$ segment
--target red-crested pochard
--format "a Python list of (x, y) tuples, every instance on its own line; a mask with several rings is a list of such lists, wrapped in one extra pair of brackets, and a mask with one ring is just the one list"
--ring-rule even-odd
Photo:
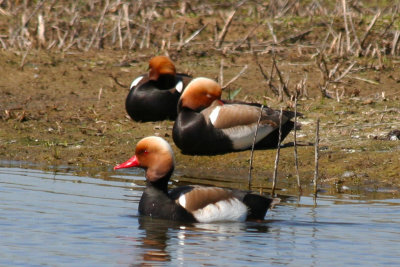
[(208, 187), (195, 185), (175, 188), (168, 192), (168, 183), (171, 175), (174, 169), (174, 157), (173, 152), (170, 146), (165, 140), (160, 137), (151, 136), (142, 139), (137, 144), (134, 156), (127, 161), (114, 167), (114, 169), (137, 167), (144, 169), (147, 183), (139, 204), (139, 213), (142, 215), (151, 216), (157, 218), (187, 222), (205, 222), (228, 221), (262, 220), (271, 204), (279, 203), (278, 199), (271, 199), (260, 195), (245, 191), (225, 189), (218, 187)]
[[(220, 85), (211, 79), (201, 77), (193, 79), (188, 85), (182, 94), (178, 103), (178, 114), (173, 127), (173, 139), (176, 145), (181, 149), (183, 153), (194, 154), (208, 154), (223, 153), (251, 148), (260, 114), (261, 105), (253, 103), (220, 101), (222, 90)], [(279, 135), (279, 119), (280, 111), (264, 107), (262, 113), (258, 129), (256, 141), (256, 148), (273, 148), (277, 147)], [(283, 111), (282, 120), (282, 131), (281, 140), (283, 140), (294, 127), (294, 123), (290, 119), (294, 117), (294, 113), (290, 111)]]
[(190, 81), (191, 77), (185, 74), (177, 74), (173, 63), (167, 56), (157, 56), (150, 59), (149, 64), (149, 73), (141, 75), (133, 81), (130, 87), (130, 91), (126, 99), (125, 105), (127, 112), (132, 119), (136, 121), (156, 121), (168, 119), (174, 120), (177, 115), (177, 103), (183, 90)]

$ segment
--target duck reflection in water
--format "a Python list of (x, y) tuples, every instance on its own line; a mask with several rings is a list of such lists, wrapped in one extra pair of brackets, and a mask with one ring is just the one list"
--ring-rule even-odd
[[(269, 221), (257, 222), (243, 222), (221, 223), (185, 223), (169, 220), (158, 219), (147, 216), (139, 216), (138, 221), (139, 225), (139, 229), (144, 231), (141, 240), (140, 248), (143, 252), (141, 261), (146, 262), (166, 262), (171, 261), (170, 251), (180, 254), (185, 254), (184, 249), (190, 249), (191, 244), (196, 246), (203, 241), (209, 242), (225, 240), (229, 240), (232, 235), (249, 232), (254, 233), (267, 233), (270, 229), (268, 225)], [(177, 244), (172, 240), (176, 240)]]

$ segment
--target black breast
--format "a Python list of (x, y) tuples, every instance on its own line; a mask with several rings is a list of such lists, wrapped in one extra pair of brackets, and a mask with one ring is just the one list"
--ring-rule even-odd
[(126, 99), (126, 103), (125, 104), (127, 112), (132, 119), (136, 121), (155, 121), (168, 119), (172, 120), (176, 118), (177, 114), (177, 103), (180, 96), (180, 93), (174, 90), (170, 90), (164, 89), (162, 90), (158, 89), (153, 81), (149, 81), (135, 88), (131, 89)]
[(147, 186), (141, 198), (139, 205), (139, 214), (149, 216), (156, 218), (171, 220), (186, 222), (196, 222), (196, 220), (190, 212), (186, 211), (182, 206), (176, 204), (167, 194), (160, 190), (156, 188), (151, 186)]
[(176, 145), (181, 149), (183, 153), (192, 154), (215, 154), (222, 153), (233, 150), (233, 146), (230, 140), (221, 130), (214, 128), (212, 124), (208, 124), (205, 117), (200, 113), (184, 108), (179, 113), (174, 124), (173, 131), (173, 139)]

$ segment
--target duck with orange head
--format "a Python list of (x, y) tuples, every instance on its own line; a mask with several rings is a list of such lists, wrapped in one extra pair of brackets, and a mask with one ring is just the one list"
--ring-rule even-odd
[(177, 115), (177, 103), (182, 92), (191, 79), (189, 75), (177, 73), (174, 64), (171, 59), (165, 56), (157, 56), (150, 59), (149, 64), (149, 72), (138, 77), (133, 81), (130, 87), (130, 91), (126, 99), (125, 106), (128, 114), (134, 121), (158, 121), (167, 119), (174, 120)]
[[(225, 101), (221, 100), (222, 89), (219, 84), (212, 80), (207, 78), (196, 78), (190, 82), (181, 96), (178, 105), (178, 114), (173, 127), (173, 139), (176, 145), (181, 149), (183, 153), (192, 154), (216, 154), (248, 149), (252, 147), (255, 131), (257, 131), (257, 136), (255, 142), (256, 148), (276, 148), (278, 144), (280, 119), (280, 111), (265, 107), (261, 110), (261, 104), (252, 103)], [(290, 111), (283, 111), (282, 118), (281, 133), (281, 141), (285, 138), (294, 127), (294, 122), (290, 120), (295, 114)]]
[(263, 220), (271, 204), (277, 203), (277, 199), (272, 199), (251, 192), (217, 187), (208, 187), (196, 185), (190, 185), (174, 188), (168, 192), (168, 183), (174, 169), (175, 162), (173, 152), (170, 145), (165, 140), (160, 137), (150, 136), (139, 141), (136, 147), (134, 156), (125, 162), (114, 167), (114, 169), (137, 167), (145, 169), (146, 187), (141, 198), (139, 205), (139, 213), (150, 217), (187, 222), (211, 222), (230, 221)]

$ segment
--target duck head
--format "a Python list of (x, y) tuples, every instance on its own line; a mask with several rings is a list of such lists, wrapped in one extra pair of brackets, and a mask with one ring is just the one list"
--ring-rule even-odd
[(149, 79), (152, 80), (156, 81), (159, 79), (160, 75), (169, 75), (174, 76), (176, 75), (176, 71), (175, 67), (173, 63), (168, 57), (164, 56), (158, 56), (151, 58), (149, 62)]
[(125, 162), (114, 167), (114, 170), (119, 169), (126, 168), (137, 167), (145, 169), (146, 173), (146, 179), (150, 182), (154, 183), (161, 179), (166, 178), (167, 181), (174, 168), (174, 158), (172, 149), (170, 145), (162, 137), (151, 136), (141, 139), (136, 146), (135, 155), (131, 158)]
[(187, 86), (182, 94), (178, 103), (178, 111), (183, 108), (187, 108), (196, 111), (200, 111), (205, 108), (211, 105), (213, 101), (221, 98), (222, 90), (221, 86), (216, 82), (212, 79), (200, 77), (201, 78), (196, 78), (191, 81)]

